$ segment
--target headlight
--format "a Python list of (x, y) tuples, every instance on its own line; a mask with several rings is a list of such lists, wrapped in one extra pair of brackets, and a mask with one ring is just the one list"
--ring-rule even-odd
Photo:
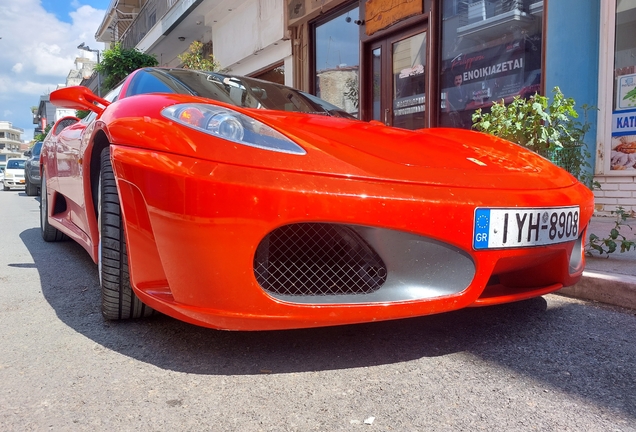
[(259, 121), (231, 109), (204, 104), (178, 104), (163, 109), (161, 113), (164, 117), (205, 133), (230, 141), (256, 148), (292, 154), (303, 155), (307, 153), (304, 149), (277, 131)]

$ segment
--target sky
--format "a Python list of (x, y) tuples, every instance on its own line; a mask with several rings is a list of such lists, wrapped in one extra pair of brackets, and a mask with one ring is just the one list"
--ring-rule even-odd
[(95, 34), (104, 17), (111, 0), (0, 0), (0, 120), (9, 121), (15, 127), (23, 129), (22, 140), (28, 142), (32, 140), (34, 127), (31, 107), (39, 105), (41, 95), (45, 95), (56, 89), (59, 84), (65, 84), (69, 71), (75, 68), (74, 62), (77, 57), (86, 57), (96, 59), (96, 54), (80, 50), (76, 47), (83, 42), (92, 49), (104, 50), (104, 44), (95, 41)]

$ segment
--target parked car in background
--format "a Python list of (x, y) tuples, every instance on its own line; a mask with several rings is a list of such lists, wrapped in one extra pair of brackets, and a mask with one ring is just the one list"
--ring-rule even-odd
[(102, 313), (108, 319), (144, 317), (153, 309), (191, 323), (220, 329), (265, 330), (348, 324), (420, 316), (475, 306), (488, 306), (540, 296), (578, 282), (584, 269), (583, 239), (594, 208), (593, 193), (566, 171), (523, 147), (479, 132), (437, 128), (412, 131), (354, 119), (326, 102), (294, 89), (251, 78), (182, 69), (143, 68), (134, 72), (102, 99), (85, 87), (68, 87), (52, 92), (49, 100), (58, 107), (92, 111), (89, 116), (66, 127), (58, 121), (53, 129), (62, 129), (54, 139), (46, 139), (42, 150), (41, 233), (45, 242), (71, 238), (84, 247), (98, 266), (102, 293)]
[(10, 189), (17, 188), (25, 188), (25, 166), (26, 158), (13, 158), (8, 160), (4, 170), (3, 189), (6, 191)]
[(7, 151), (6, 150), (1, 153), (0, 154), (0, 171), (4, 169), (6, 165), (7, 160), (13, 158), (19, 158), (24, 156), (21, 153), (12, 151)]
[(27, 153), (27, 159), (25, 163), (25, 191), (28, 196), (34, 196), (39, 194), (40, 184), (41, 184), (40, 171), (40, 155), (43, 142), (37, 141)]

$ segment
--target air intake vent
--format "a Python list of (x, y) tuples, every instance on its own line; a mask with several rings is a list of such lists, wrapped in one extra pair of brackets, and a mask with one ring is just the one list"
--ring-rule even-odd
[(314, 296), (367, 294), (378, 290), (386, 280), (387, 274), (386, 268), (381, 258), (352, 228), (343, 225), (316, 223), (302, 223), (280, 227), (264, 238), (257, 249), (254, 262), (254, 270), (257, 281), (265, 291), (275, 294), (289, 296)]

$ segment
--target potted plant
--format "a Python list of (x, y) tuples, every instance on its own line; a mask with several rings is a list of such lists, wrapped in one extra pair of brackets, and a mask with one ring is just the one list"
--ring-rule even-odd
[(575, 108), (575, 101), (571, 98), (566, 98), (558, 87), (554, 87), (552, 100), (545, 96), (537, 94), (526, 99), (516, 95), (508, 105), (504, 101), (494, 102), (489, 112), (484, 112), (481, 108), (472, 115), (474, 129), (512, 141), (538, 153), (567, 170), (582, 182), (592, 188), (596, 186), (593, 180), (589, 162), (590, 154), (584, 141), (585, 135), (591, 126), (587, 119), (590, 106), (582, 104), (583, 121), (579, 121), (579, 115)]

